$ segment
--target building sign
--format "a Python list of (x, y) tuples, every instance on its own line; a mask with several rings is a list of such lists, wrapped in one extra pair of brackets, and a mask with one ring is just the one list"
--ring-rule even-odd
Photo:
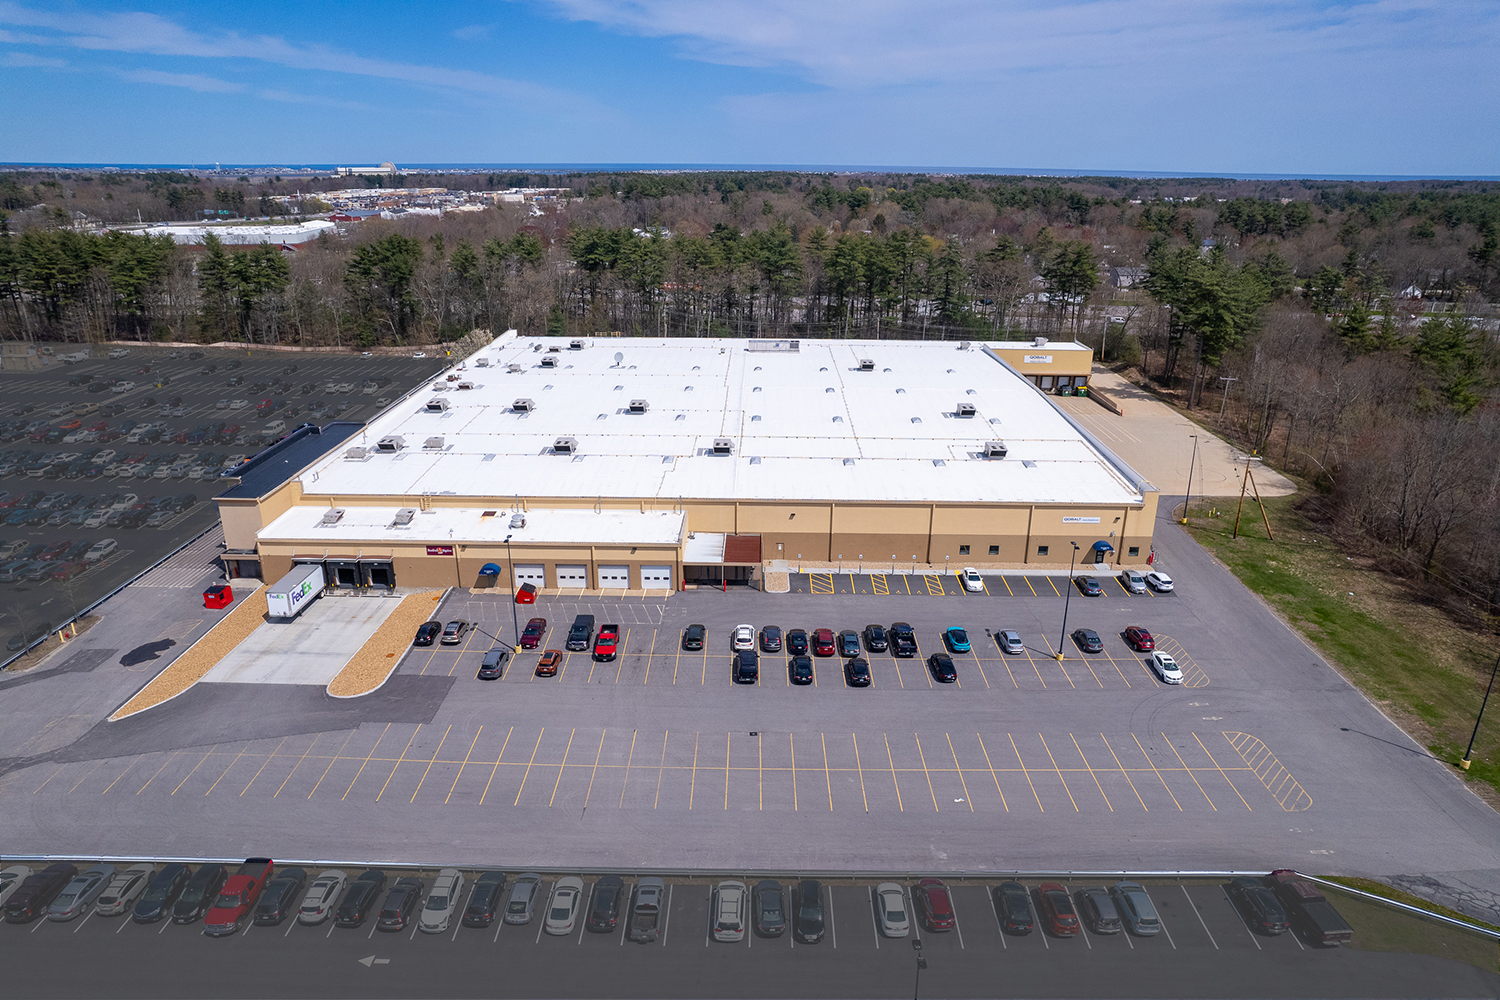
[[(1100, 517), (1065, 516), (1061, 519), (1063, 523), (1094, 524), (1100, 523)], [(429, 547), (430, 553), (433, 547)]]
[[(430, 556), (450, 556), (454, 554), (453, 546), (449, 545), (428, 545), (426, 548), (426, 554)], [(1095, 521), (1099, 520), (1096, 517)]]
[(1024, 358), (1024, 364), (1049, 364), (1053, 362), (1053, 355), (1026, 355)]

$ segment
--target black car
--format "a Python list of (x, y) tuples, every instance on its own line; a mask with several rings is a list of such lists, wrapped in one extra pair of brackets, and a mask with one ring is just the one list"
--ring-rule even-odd
[(803, 685), (814, 683), (814, 670), (811, 658), (804, 655), (791, 657), (788, 662), (789, 679), (792, 684)]
[(585, 925), (588, 931), (602, 933), (612, 931), (616, 926), (626, 893), (623, 879), (616, 875), (607, 875), (600, 878), (595, 886), (591, 907)]
[(376, 869), (370, 869), (361, 874), (347, 889), (335, 915), (336, 926), (345, 927), (359, 927), (368, 915), (386, 881), (385, 873)]
[(886, 631), (883, 626), (876, 624), (869, 624), (863, 631), (863, 638), (866, 650), (870, 652), (885, 652), (889, 648), (889, 644)]
[(1028, 891), (1022, 884), (1014, 881), (1004, 881), (993, 890), (994, 904), (1005, 932), (1017, 935), (1026, 935), (1031, 933), (1035, 924)]
[(786, 924), (784, 893), (779, 883), (773, 880), (764, 880), (757, 883), (752, 891), (752, 902), (755, 932), (763, 937), (779, 937), (785, 932)]
[(501, 647), (495, 647), (486, 652), (477, 674), (479, 680), (494, 680), (503, 676), (505, 665), (509, 658), (511, 652)]
[(413, 646), (429, 646), (433, 644), (441, 633), (443, 628), (442, 623), (437, 621), (427, 621), (418, 628), (413, 642)]
[(189, 866), (179, 863), (173, 863), (165, 866), (153, 877), (132, 909), (132, 919), (139, 923), (153, 923), (165, 916), (183, 890), (191, 874)]
[(254, 910), (253, 923), (260, 925), (278, 925), (294, 909), (307, 881), (307, 872), (298, 866), (280, 870), (264, 888)]
[(56, 863), (25, 878), (6, 901), (4, 911), (5, 921), (13, 923), (27, 923), (41, 915), (69, 882), (79, 873), (76, 867), (66, 863)]
[(220, 864), (208, 864), (202, 866), (190, 877), (173, 907), (172, 918), (174, 923), (187, 924), (198, 920), (212, 905), (229, 874), (228, 868)]
[(936, 653), (929, 656), (927, 663), (935, 679), (943, 683), (951, 683), (957, 680), (956, 670), (952, 659), (947, 653)]
[(802, 880), (796, 885), (795, 896), (796, 911), (795, 932), (798, 940), (810, 944), (819, 942), (824, 935), (826, 928), (824, 909), (821, 896), (821, 884), (815, 880)]
[(752, 684), (758, 682), (758, 654), (753, 650), (740, 650), (734, 654), (733, 665), (733, 678), (736, 683), (748, 683)]
[(1228, 889), (1229, 895), (1235, 900), (1247, 922), (1254, 930), (1269, 935), (1278, 935), (1288, 930), (1290, 925), (1287, 913), (1273, 891), (1257, 879), (1249, 877), (1238, 877), (1231, 880)]
[(778, 626), (769, 625), (763, 627), (760, 631), (759, 638), (761, 651), (769, 653), (779, 652), (783, 646), (782, 631)]
[(464, 926), (482, 928), (490, 926), (496, 916), (507, 880), (503, 872), (487, 871), (480, 874), (474, 883), (462, 920)]
[(1103, 651), (1103, 645), (1098, 633), (1091, 629), (1078, 628), (1071, 635), (1073, 640), (1084, 653), (1098, 653)]
[(837, 646), (840, 657), (857, 657), (860, 652), (860, 635), (852, 630), (843, 630), (837, 634)]
[(804, 629), (791, 629), (786, 632), (786, 649), (789, 654), (795, 656), (806, 655), (809, 651), (809, 637)]
[(857, 657), (845, 662), (844, 671), (847, 685), (853, 687), (864, 687), (871, 685), (871, 674), (869, 664), (865, 659)]
[(682, 646), (683, 651), (701, 651), (704, 647), (706, 628), (703, 624), (691, 624), (683, 631)]
[(1097, 579), (1090, 577), (1080, 577), (1075, 579), (1075, 583), (1080, 592), (1086, 596), (1102, 596), (1103, 591)]
[(388, 893), (378, 917), (377, 928), (382, 931), (392, 932), (404, 930), (422, 895), (423, 883), (421, 879), (413, 877), (405, 877), (398, 880)]
[(892, 653), (896, 657), (908, 658), (916, 656), (919, 651), (914, 631), (908, 623), (902, 622), (895, 622), (889, 629), (888, 637)]

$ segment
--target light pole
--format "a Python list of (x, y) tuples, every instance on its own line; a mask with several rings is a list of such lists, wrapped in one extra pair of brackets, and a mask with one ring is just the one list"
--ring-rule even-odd
[(1198, 434), (1190, 435), (1193, 440), (1193, 446), (1192, 455), (1190, 459), (1190, 468), (1187, 483), (1186, 495), (1181, 523), (1185, 525), (1188, 520), (1188, 509), (1190, 504), (1191, 494), (1191, 481), (1195, 463), (1198, 440)]
[(1076, 557), (1079, 547), (1076, 542), (1070, 542), (1072, 549), (1067, 587), (1067, 591), (1065, 595), (1065, 609), (1062, 624), (1062, 631), (1060, 637), (1056, 658), (1059, 662), (1064, 659), (1064, 643), (1066, 636), (1066, 622), (1070, 603), (1071, 593), (1074, 588), (1073, 577), (1073, 570), (1076, 563)]
[(1225, 383), (1224, 391), (1221, 403), (1220, 421), (1222, 421), (1227, 404), (1227, 393), (1231, 382), (1238, 380), (1238, 377), (1228, 377), (1220, 376), (1219, 380)]
[(1461, 769), (1466, 770), (1470, 769), (1472, 749), (1478, 733), (1483, 714), (1495, 680), (1496, 673), (1500, 671), (1500, 656), (1497, 656), (1496, 664), (1492, 671), (1491, 677), (1487, 686), (1485, 695), (1481, 705), (1474, 729), (1468, 747), (1460, 764)]
[(919, 1000), (920, 978), (920, 972), (927, 968), (927, 962), (922, 953), (923, 944), (920, 938), (917, 938), (912, 941), (912, 946), (916, 954), (916, 978), (914, 986), (914, 1000)]
[(511, 602), (513, 618), (513, 648), (517, 648), (515, 644), (519, 642), (520, 634), (518, 623), (518, 614), (516, 609), (514, 589), (516, 576), (514, 566), (513, 556), (510, 542), (512, 535), (508, 534), (504, 540), (507, 547), (507, 557), (512, 576), (512, 597)]

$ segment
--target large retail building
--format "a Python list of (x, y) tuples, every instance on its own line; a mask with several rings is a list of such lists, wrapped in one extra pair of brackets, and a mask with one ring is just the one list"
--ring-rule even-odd
[(1150, 549), (1157, 492), (1049, 400), (1040, 379), (1086, 379), (1091, 354), (1080, 345), (828, 340), (529, 338), (508, 332), (365, 423), (302, 429), (237, 470), (238, 481), (219, 498), (231, 570), (274, 580), (299, 562), (320, 562), (337, 586), (510, 586), (667, 589), (695, 579), (745, 578), (769, 560), (911, 564), (1068, 566), (1076, 542), (1082, 563), (1140, 564)]

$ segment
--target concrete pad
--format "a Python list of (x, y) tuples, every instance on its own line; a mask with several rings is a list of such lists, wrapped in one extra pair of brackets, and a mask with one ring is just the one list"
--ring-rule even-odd
[(260, 626), (203, 677), (201, 683), (304, 684), (326, 686), (401, 603), (397, 600), (368, 597), (319, 598), (301, 615), (290, 622), (268, 622)]
[[(1181, 496), (1187, 493), (1189, 468), (1191, 463), (1193, 496), (1238, 496), (1245, 467), (1243, 452), (1111, 371), (1095, 368), (1090, 382), (1119, 402), (1124, 414), (1118, 416), (1090, 398), (1050, 396), (1051, 400), (1098, 438), (1101, 442), (1166, 495)], [(1258, 462), (1252, 473), (1263, 497), (1295, 493), (1294, 483)], [(1197, 460), (1193, 463), (1193, 433), (1198, 435)]]

